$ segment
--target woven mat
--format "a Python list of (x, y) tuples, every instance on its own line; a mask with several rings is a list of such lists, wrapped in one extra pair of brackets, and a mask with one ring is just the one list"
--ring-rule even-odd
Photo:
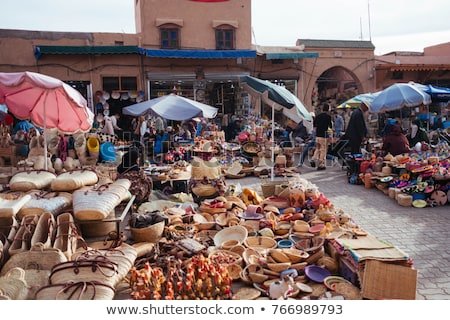
[(344, 247), (350, 249), (375, 249), (392, 248), (393, 246), (394, 245), (379, 240), (375, 237), (370, 235), (366, 236), (362, 236), (355, 239), (337, 239), (338, 243), (342, 245)]
[(416, 296), (417, 278), (417, 270), (408, 267), (386, 263), (374, 260), (371, 260), (366, 263), (362, 287), (362, 294), (364, 298), (373, 299), (398, 299), (415, 300)]

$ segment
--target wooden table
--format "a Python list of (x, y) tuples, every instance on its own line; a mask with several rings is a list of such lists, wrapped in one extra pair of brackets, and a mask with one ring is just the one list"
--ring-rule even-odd
[(186, 169), (186, 170), (181, 172), (176, 178), (168, 178), (164, 180), (157, 179), (157, 177), (151, 175), (152, 180), (154, 184), (154, 185), (159, 184), (163, 185), (167, 183), (168, 183), (173, 190), (174, 187), (174, 183), (179, 182), (184, 183), (185, 185), (185, 193), (189, 193), (190, 192), (189, 187), (189, 181), (191, 180), (192, 174), (191, 175), (192, 170), (192, 166), (190, 164)]
[(123, 202), (116, 207), (114, 211), (109, 216), (102, 220), (80, 220), (76, 219), (76, 223), (80, 225), (85, 224), (97, 224), (114, 222), (116, 225), (116, 231), (119, 236), (121, 227), (120, 226), (129, 212), (135, 200), (136, 196), (133, 195), (129, 201), (127, 202)]

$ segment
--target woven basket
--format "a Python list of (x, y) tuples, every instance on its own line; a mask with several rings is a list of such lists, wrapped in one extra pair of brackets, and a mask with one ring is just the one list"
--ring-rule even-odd
[(58, 216), (56, 225), (57, 231), (55, 241), (53, 246), (58, 249), (70, 259), (71, 255), (77, 248), (77, 243), (79, 235), (78, 229), (74, 222), (73, 216), (69, 213), (63, 213)]
[(27, 171), (25, 172), (21, 172), (17, 173), (11, 178), (10, 183), (10, 189), (14, 191), (25, 191), (25, 192), (33, 190), (40, 190), (50, 186), (51, 182), (57, 177), (52, 173), (44, 171)]
[(406, 207), (410, 207), (412, 206), (413, 198), (411, 195), (408, 195), (400, 193), (397, 196), (397, 201), (400, 206)]
[(135, 242), (144, 242), (157, 243), (162, 236), (164, 229), (165, 224), (163, 220), (153, 225), (143, 228), (130, 228), (131, 233), (133, 238)]
[[(120, 246), (113, 249), (103, 250), (96, 250), (78, 251), (72, 256), (72, 260), (78, 263), (93, 262), (95, 263), (99, 261), (110, 262), (116, 267), (116, 273), (113, 279), (108, 279), (113, 282), (112, 286), (114, 287), (127, 275), (134, 263), (137, 257), (137, 253), (136, 249), (129, 245), (122, 243)], [(108, 265), (106, 271), (110, 270)], [(92, 281), (90, 280), (83, 280), (78, 281)], [(100, 281), (102, 282), (107, 284), (106, 282)]]
[(96, 171), (99, 178), (99, 179), (103, 178), (107, 178), (113, 180), (111, 181), (115, 181), (116, 180), (118, 176), (117, 167), (113, 165), (102, 164), (98, 164), (95, 168)]
[(35, 300), (111, 300), (114, 298), (115, 292), (114, 288), (110, 286), (97, 281), (85, 282), (75, 282), (71, 281), (64, 284), (49, 285), (43, 287), (38, 290), (35, 296)]
[[(231, 264), (236, 264), (241, 266), (243, 261), (242, 257), (238, 254), (227, 250), (216, 250), (212, 252), (208, 256), (210, 260), (219, 264), (219, 263), (224, 266), (227, 266)], [(226, 257), (229, 262), (219, 262), (224, 259), (222, 258)]]
[(92, 171), (88, 170), (76, 170), (61, 174), (54, 180), (52, 181), (51, 186), (52, 191), (72, 191), (80, 188), (84, 186), (88, 186), (96, 184), (98, 181), (98, 177), (96, 173)]
[(0, 296), (4, 296), (0, 299), (21, 300), (26, 299), (28, 295), (28, 291), (27, 284), (25, 280), (25, 271), (20, 268), (13, 268), (2, 277), (0, 277)]
[(21, 219), (25, 216), (34, 215), (41, 215), (45, 212), (48, 212), (55, 216), (59, 215), (62, 211), (71, 206), (72, 202), (72, 195), (69, 193), (56, 193), (36, 192), (30, 194), (31, 200), (26, 203), (17, 214), (17, 218)]
[(118, 269), (116, 264), (107, 258), (96, 261), (91, 260), (71, 261), (56, 265), (52, 270), (49, 278), (51, 284), (64, 284), (73, 281), (79, 282), (84, 281), (88, 282), (97, 281), (113, 287), (119, 282), (118, 275)]
[(211, 197), (218, 193), (217, 192), (216, 188), (209, 184), (201, 184), (192, 188), (192, 192), (196, 195), (200, 197)]
[(25, 280), (27, 284), (28, 292), (27, 299), (30, 300), (34, 300), (36, 292), (42, 287), (48, 285), (49, 282), (50, 270), (25, 269)]
[(46, 270), (50, 270), (57, 264), (62, 263), (67, 261), (66, 256), (58, 249), (49, 248), (47, 249), (41, 244), (37, 244), (32, 247), (30, 251), (19, 253), (12, 256), (5, 264), (1, 271), (0, 275), (5, 275), (9, 271), (15, 268), (28, 269)]
[(112, 184), (100, 186), (96, 188), (85, 188), (78, 190), (73, 193), (73, 200), (74, 214), (76, 218), (83, 221), (102, 220), (106, 218), (114, 209), (118, 205), (127, 197), (130, 184), (129, 180), (123, 179), (119, 179)]
[(221, 167), (219, 162), (214, 158), (209, 161), (205, 161), (199, 158), (194, 157), (192, 164), (192, 169), (191, 173), (192, 179), (197, 180), (203, 180), (205, 177), (209, 179), (217, 179), (221, 177)]
[(247, 237), (248, 236), (248, 232), (246, 228), (242, 226), (232, 226), (234, 227), (229, 227), (224, 229), (217, 233), (214, 237), (214, 243), (216, 247), (221, 247), (223, 243), (229, 240), (237, 240), (239, 244), (240, 243), (243, 243)]
[(31, 196), (29, 195), (24, 195), (24, 196), (14, 199), (8, 200), (10, 199), (4, 199), (0, 198), (0, 218), (10, 218), (15, 216), (27, 202), (31, 200)]
[(248, 237), (244, 242), (245, 245), (249, 248), (250, 248), (254, 249), (258, 251), (268, 249), (273, 249), (277, 247), (277, 243), (274, 239), (267, 237), (261, 237), (257, 236), (255, 237)]
[(291, 263), (289, 262), (285, 263), (268, 263), (267, 266), (269, 269), (275, 272), (281, 272), (288, 269), (291, 265)]
[(79, 228), (80, 227), (83, 238), (89, 238), (106, 237), (112, 232), (116, 231), (116, 223), (114, 222), (102, 222), (100, 223), (86, 223), (80, 224)]
[(326, 256), (324, 256), (318, 260), (316, 264), (319, 266), (323, 266), (324, 267), (332, 273), (334, 274), (338, 272), (339, 265), (338, 261), (330, 257)]
[(277, 186), (279, 186), (284, 183), (278, 181), (268, 181), (261, 183), (261, 188), (264, 199), (275, 195), (275, 191)]

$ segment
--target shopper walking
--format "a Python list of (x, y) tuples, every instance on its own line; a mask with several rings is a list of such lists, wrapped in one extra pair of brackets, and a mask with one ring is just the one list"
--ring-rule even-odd
[(341, 114), (337, 111), (334, 111), (334, 126), (335, 136), (339, 139), (344, 131), (344, 119)]
[(328, 131), (332, 126), (332, 119), (329, 113), (329, 104), (325, 103), (322, 109), (322, 113), (317, 116), (314, 120), (314, 127), (316, 130), (316, 148), (311, 162), (310, 163), (313, 168), (317, 165), (317, 170), (326, 170), (325, 163), (328, 146)]

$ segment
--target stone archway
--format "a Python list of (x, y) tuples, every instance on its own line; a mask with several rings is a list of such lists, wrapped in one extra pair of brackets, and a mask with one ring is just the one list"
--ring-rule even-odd
[(358, 78), (352, 71), (342, 66), (334, 66), (322, 72), (315, 82), (311, 97), (312, 104), (315, 106), (319, 105), (324, 102), (329, 102), (336, 106), (343, 102), (360, 93), (363, 93), (363, 87), (360, 80)]

